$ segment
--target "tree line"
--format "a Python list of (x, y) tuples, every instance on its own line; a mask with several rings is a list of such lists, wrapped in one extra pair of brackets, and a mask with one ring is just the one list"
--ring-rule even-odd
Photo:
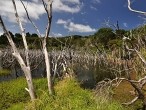
[[(136, 28), (132, 30), (117, 29), (115, 30), (111, 28), (107, 27), (100, 28), (99, 30), (92, 35), (86, 36), (76, 35), (61, 37), (49, 37), (47, 40), (47, 48), (50, 50), (55, 49), (59, 50), (64, 47), (68, 47), (74, 49), (86, 48), (93, 49), (93, 50), (97, 48), (104, 48), (108, 50), (111, 49), (115, 49), (121, 47), (122, 47), (123, 38), (126, 37), (129, 39), (129, 45), (132, 44), (134, 45), (137, 44), (137, 39), (141, 38), (140, 39), (145, 43), (146, 43), (146, 37), (144, 36), (146, 33), (146, 26), (141, 26), (143, 27)], [(26, 41), (27, 39), (29, 49), (40, 49), (41, 47), (41, 42), (39, 37), (38, 34), (34, 33), (30, 34), (32, 33), (27, 32), (26, 35)], [(22, 35), (19, 33), (17, 33), (13, 34), (13, 33), (9, 31), (10, 34), (12, 38), (15, 43), (20, 48), (24, 48), (23, 45), (21, 45), (23, 42)], [(0, 48), (4, 48), (9, 46), (9, 44), (5, 34), (4, 34), (0, 36)], [(139, 37), (137, 36), (138, 34), (139, 36)], [(141, 33), (143, 34), (140, 34)]]

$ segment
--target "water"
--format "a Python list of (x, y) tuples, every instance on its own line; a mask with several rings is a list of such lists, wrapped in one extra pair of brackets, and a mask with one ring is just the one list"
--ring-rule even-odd
[[(81, 87), (86, 88), (92, 89), (95, 88), (95, 87), (97, 83), (98, 82), (102, 80), (107, 77), (110, 78), (114, 77), (113, 76), (109, 71), (101, 71), (104, 69), (100, 69), (98, 65), (95, 66), (91, 65), (87, 66), (89, 67), (82, 65), (76, 64), (73, 68), (75, 75), (81, 86)], [(14, 68), (15, 67), (11, 68), (11, 74), (6, 76), (0, 76), (0, 82), (5, 81), (6, 81), (18, 78), (19, 77), (24, 77), (23, 71), (19, 68), (21, 67), (16, 67)], [(45, 66), (46, 65), (39, 65), (37, 69), (32, 70), (32, 78), (39, 78), (46, 77)], [(105, 68), (104, 66), (103, 68)]]

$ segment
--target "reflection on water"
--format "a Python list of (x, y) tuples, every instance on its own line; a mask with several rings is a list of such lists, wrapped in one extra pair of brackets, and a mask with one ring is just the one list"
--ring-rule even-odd
[[(74, 72), (76, 75), (77, 80), (78, 80), (83, 88), (89, 88), (91, 89), (95, 87), (96, 83), (102, 80), (107, 77), (109, 78), (113, 78), (113, 76), (111, 72), (104, 69), (106, 67), (102, 67), (102, 68), (97, 65), (95, 66), (92, 65), (90, 66), (79, 65), (77, 64), (73, 67)], [(11, 68), (11, 74), (6, 76), (0, 76), (0, 81), (6, 81), (18, 78), (19, 77), (24, 77), (23, 71), (20, 68), (20, 67)], [(32, 77), (35, 78), (46, 77), (45, 68), (45, 66), (43, 65), (39, 65), (37, 69), (32, 70)]]

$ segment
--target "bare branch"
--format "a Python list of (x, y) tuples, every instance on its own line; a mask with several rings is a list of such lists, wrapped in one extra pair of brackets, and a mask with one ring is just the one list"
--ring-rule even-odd
[(137, 13), (146, 15), (146, 12), (135, 10), (131, 8), (131, 2), (132, 1), (128, 0), (128, 9), (133, 12), (136, 12)]
[(0, 25), (2, 26), (3, 30), (4, 31), (9, 42), (11, 46), (13, 51), (12, 55), (16, 58), (20, 65), (25, 75), (27, 82), (29, 90), (29, 92), (32, 102), (35, 98), (34, 90), (33, 86), (31, 74), (30, 70), (30, 66), (26, 66), (26, 65), (19, 52), (18, 51), (18, 50), (15, 45), (15, 43), (14, 43), (12, 38), (10, 34), (7, 30), (5, 26), (1, 17), (0, 15)]
[(29, 52), (28, 48), (28, 45), (27, 44), (25, 31), (22, 25), (22, 23), (20, 19), (19, 18), (19, 17), (16, 6), (15, 1), (16, 0), (12, 0), (14, 8), (16, 18), (20, 28), (22, 35), (24, 46), (25, 48), (26, 60), (28, 68), (30, 67), (29, 59), (28, 50)]
[(10, 46), (11, 45), (14, 52), (14, 54), (17, 50), (15, 45), (14, 42), (11, 41), (13, 41), (10, 34), (7, 30), (2, 19), (1, 14), (0, 16), (0, 24), (3, 29), (3, 30), (7, 37), (9, 42), (10, 42)]
[(32, 20), (30, 19), (27, 9), (24, 4), (22, 0), (20, 0), (26, 12), (28, 20), (29, 20), (36, 30), (40, 38), (41, 38), (41, 36), (40, 32), (38, 28)]
[[(48, 16), (48, 24), (46, 30), (45, 38), (47, 38), (49, 36), (49, 33), (51, 28), (51, 22), (52, 22), (52, 2), (53, 2), (52, 0), (48, 0), (48, 5), (47, 5), (47, 8), (45, 7), (45, 9), (47, 13), (47, 16)], [(44, 0), (42, 0), (44, 2)], [(45, 5), (44, 5), (45, 6)]]
[(137, 101), (139, 97), (135, 97), (131, 102), (123, 103), (121, 104), (126, 105), (130, 105)]

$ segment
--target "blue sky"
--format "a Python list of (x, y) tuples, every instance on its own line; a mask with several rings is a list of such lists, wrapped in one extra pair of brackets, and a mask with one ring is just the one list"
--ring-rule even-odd
[[(53, 5), (53, 13), (52, 26), (50, 34), (50, 36), (64, 36), (77, 34), (80, 35), (87, 35), (94, 34), (99, 28), (107, 26), (104, 24), (115, 24), (118, 20), (120, 28), (128, 30), (128, 29), (132, 29), (138, 26), (143, 24), (146, 20), (146, 16), (135, 13), (128, 10), (127, 5), (127, 0), (54, 0)], [(28, 9), (31, 18), (32, 18), (39, 28), (42, 35), (44, 35), (47, 22), (47, 18), (45, 12), (41, 3), (40, 0), (25, 0), (24, 2)], [(12, 4), (10, 0), (1, 0), (0, 3), (0, 12), (3, 18), (8, 29), (14, 33), (19, 32), (19, 28), (15, 20)], [(21, 4), (18, 0), (16, 0), (16, 4), (18, 8), (18, 12), (21, 17), (24, 26), (26, 30), (26, 32), (35, 33), (35, 31), (26, 18), (25, 12)], [(146, 11), (146, 0), (131, 0), (131, 6), (132, 8), (137, 10)], [(2, 30), (0, 30), (0, 33), (2, 33)]]

